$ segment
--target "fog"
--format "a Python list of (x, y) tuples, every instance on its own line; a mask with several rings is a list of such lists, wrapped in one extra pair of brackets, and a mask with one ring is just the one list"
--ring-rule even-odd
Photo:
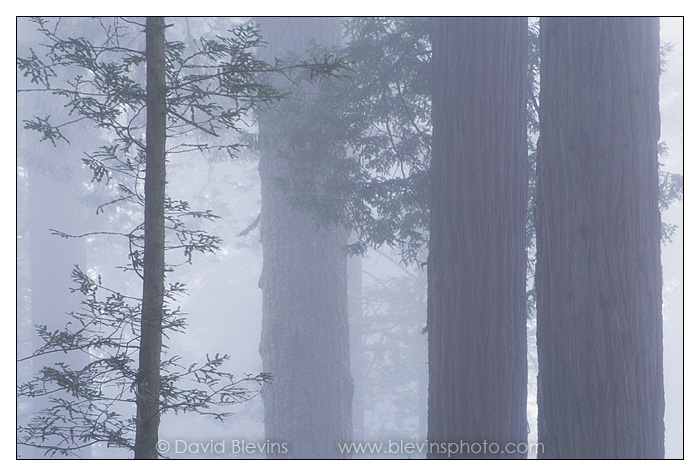
[[(122, 105), (120, 117), (78, 121), (80, 109), (65, 107), (71, 93), (53, 94), (40, 84), (30, 82), (30, 67), (17, 73), (17, 388), (39, 375), (43, 366), (82, 369), (116, 351), (110, 344), (64, 351), (80, 343), (63, 335), (52, 351), (29, 359), (52, 338), (38, 336), (36, 326), (45, 326), (49, 333), (68, 329), (80, 335), (79, 314), (92, 294), (79, 292), (88, 280), (94, 284), (94, 295), (103, 301), (99, 313), (110, 315), (107, 293), (115, 291), (133, 305), (142, 294), (142, 281), (133, 269), (140, 257), (130, 240), (142, 233), (144, 167), (137, 173), (104, 155), (95, 154), (102, 146), (123, 147), (122, 138), (107, 123), (129, 124), (137, 142), (146, 140), (145, 106)], [(212, 211), (216, 220), (182, 214), (183, 226), (220, 238), (215, 250), (188, 249), (183, 245), (165, 252), (167, 283), (184, 283), (186, 291), (165, 299), (168, 309), (181, 309), (187, 326), (165, 332), (162, 361), (177, 357), (172, 373), (219, 355), (229, 355), (219, 370), (246, 380), (267, 371), (260, 353), (296, 356), (294, 360), (334, 372), (330, 357), (314, 355), (315, 335), (296, 337), (309, 340), (308, 349), (285, 354), (284, 343), (266, 349), (263, 309), (276, 308), (262, 299), (275, 268), (263, 272), (263, 252), (273, 255), (260, 241), (273, 225), (263, 213), (272, 181), (261, 183), (262, 163), (273, 148), (291, 157), (303, 147), (275, 135), (276, 120), (287, 117), (273, 102), (242, 111), (236, 132), (219, 124), (216, 136), (204, 133), (215, 121), (193, 125), (207, 109), (192, 107), (169, 133), (166, 192), (171, 199), (188, 201), (188, 211)], [(345, 257), (349, 249), (328, 251), (326, 241), (308, 239), (303, 253), (319, 252), (330, 263), (339, 252), (347, 290), (336, 306), (347, 320), (337, 326), (345, 349), (339, 368), (351, 375), (351, 416), (341, 408), (322, 409), (329, 381), (316, 381), (319, 415), (336, 412), (351, 421), (351, 443), (380, 443), (381, 450), (356, 447), (351, 458), (425, 459), (428, 434), (428, 252), (426, 223), (415, 225), (425, 238), (412, 263), (406, 261), (409, 238), (368, 245), (363, 255)], [(110, 422), (119, 420), (127, 440), (133, 439), (137, 374), (118, 368), (135, 380), (109, 388), (110, 373), (80, 377), (65, 391), (29, 398), (26, 387), (17, 398), (18, 459), (68, 458), (103, 459), (134, 458), (134, 450), (107, 438)], [(313, 382), (313, 376), (302, 375), (296, 383), (272, 372), (272, 382), (243, 381), (236, 386), (248, 392), (236, 403), (190, 410), (185, 403), (161, 414), (157, 448), (162, 458), (223, 459), (285, 457), (287, 448), (270, 433), (275, 426), (265, 419), (266, 406), (281, 398), (264, 389)], [(662, 212), (663, 223), (677, 227), (671, 241), (662, 245), (663, 287), (663, 353), (665, 458), (683, 458), (683, 198)], [(672, 43), (660, 80), (661, 142), (666, 142), (667, 155), (659, 158), (662, 171), (683, 174), (683, 18), (661, 18), (660, 44)], [(98, 387), (119, 397), (106, 407), (120, 417), (98, 419), (106, 425), (103, 429), (81, 427), (87, 444), (63, 454), (47, 447), (62, 444), (55, 433), (39, 444), (41, 430), (19, 430), (49, 424), (36, 418), (55, 396), (79, 401), (103, 377)], [(95, 20), (72, 17), (57, 23), (65, 37), (83, 37), (97, 44), (113, 28), (125, 29), (117, 47), (140, 52), (146, 48), (141, 18)], [(184, 42), (183, 58), (205, 44), (200, 38), (213, 38), (238, 25), (254, 25), (253, 18), (167, 18), (166, 40)], [(527, 441), (532, 444), (525, 456), (536, 457), (538, 433), (536, 310), (527, 315)], [(269, 53), (285, 50), (278, 30), (272, 30), (269, 52), (260, 47), (251, 49), (271, 64), (283, 57), (290, 69), (273, 86), (294, 88), (309, 81), (303, 94), (320, 95), (323, 87), (308, 79), (308, 71), (292, 69), (304, 59)], [(25, 59), (45, 51), (46, 40), (29, 19), (20, 17), (17, 23), (17, 56)], [(329, 225), (314, 217), (305, 228), (325, 239), (337, 231), (349, 245), (376, 235), (370, 230), (349, 230), (348, 223)], [(336, 212), (322, 199), (308, 207), (306, 194), (288, 196), (290, 215)], [(72, 89), (64, 80), (81, 74), (86, 81), (96, 79), (75, 66), (56, 68), (48, 89)], [(320, 285), (334, 280), (326, 269), (317, 282), (297, 269), (298, 286), (313, 282), (318, 297), (298, 304), (310, 314), (321, 297)], [(333, 44), (316, 44), (309, 61), (322, 62), (324, 52), (336, 53), (349, 42), (349, 35)], [(307, 185), (309, 190), (343, 182), (320, 165), (322, 185), (291, 181), (285, 185)], [(137, 341), (138, 327), (125, 324), (113, 327), (127, 343)], [(215, 384), (189, 376), (176, 384), (213, 391)], [(37, 117), (66, 127), (59, 129), (65, 140), (40, 122), (32, 131), (24, 125)], [(146, 66), (141, 62), (128, 72), (146, 91)], [(279, 332), (305, 334), (303, 314)], [(94, 160), (106, 160), (111, 170), (99, 181)], [(284, 404), (303, 415), (297, 395), (289, 393)], [(428, 129), (429, 118), (421, 117), (401, 127)], [(402, 176), (399, 162), (388, 165), (385, 176)], [(49, 377), (42, 382), (49, 387), (73, 374)], [(70, 278), (76, 265), (85, 275), (83, 282)], [(405, 176), (425, 170), (409, 162)], [(324, 423), (299, 423), (296, 433)], [(315, 454), (292, 453), (292, 458), (324, 458)], [(296, 128), (304, 130), (306, 117), (299, 112)], [(165, 234), (175, 245), (180, 236), (172, 229)], [(231, 158), (223, 145), (239, 144)], [(145, 157), (135, 146), (125, 156)], [(138, 369), (138, 351), (127, 367)], [(220, 420), (206, 413), (232, 412)], [(310, 136), (330, 133), (319, 126)], [(298, 168), (316, 166), (311, 157)], [(341, 140), (353, 131), (334, 131)], [(337, 75), (351, 74), (353, 63)], [(125, 311), (115, 305), (112, 316)], [(73, 426), (69, 419), (56, 428)], [(402, 197), (398, 191), (385, 197)], [(102, 406), (87, 412), (94, 416)]]

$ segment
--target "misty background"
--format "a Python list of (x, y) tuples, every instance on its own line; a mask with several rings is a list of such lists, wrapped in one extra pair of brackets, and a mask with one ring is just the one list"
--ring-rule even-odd
[[(178, 303), (187, 315), (187, 333), (174, 333), (167, 342), (166, 356), (180, 354), (186, 362), (201, 362), (205, 355), (220, 352), (231, 356), (226, 369), (239, 376), (263, 371), (260, 353), (262, 295), (259, 286), (262, 263), (259, 227), (241, 235), (255, 222), (260, 210), (260, 181), (255, 153), (242, 149), (237, 160), (190, 153), (185, 161), (170, 159), (167, 178), (171, 194), (189, 201), (193, 209), (211, 210), (222, 218), (207, 224), (207, 230), (223, 240), (217, 254), (195, 256), (192, 264), (177, 268), (178, 280), (187, 283), (188, 293)], [(42, 218), (55, 229), (75, 234), (106, 228), (95, 211), (106, 193), (101, 183), (91, 183), (92, 173), (79, 164), (84, 151), (96, 149), (106, 138), (91, 130), (73, 131), (70, 144), (38, 142), (36, 133), (23, 129), (22, 121), (30, 117), (58, 114), (62, 107), (60, 99), (34, 93), (17, 96), (17, 357), (25, 357), (36, 342), (32, 327), (31, 306), (41, 306), (58, 319), (77, 306), (79, 299), (68, 291), (72, 266), (78, 263), (90, 278), (119, 283), (137, 295), (140, 282), (115, 268), (124, 262), (124, 244), (107, 236), (95, 236), (80, 240), (68, 240), (45, 232), (43, 249), (32, 248), (27, 238), (44, 203), (63, 202), (65, 214)], [(352, 370), (356, 385), (354, 407), (363, 409), (361, 417), (353, 416), (354, 441), (426, 441), (427, 395), (426, 275), (422, 267), (401, 265), (398, 252), (386, 247), (349, 260), (361, 260), (361, 292), (358, 314), (350, 317)], [(672, 242), (662, 245), (666, 458), (683, 458), (683, 201), (663, 212), (663, 222), (678, 226)], [(661, 18), (661, 44), (673, 44), (660, 80), (661, 138), (668, 147), (668, 155), (661, 159), (665, 171), (683, 173), (683, 18)], [(203, 442), (233, 439), (264, 443), (263, 400), (258, 397), (232, 407), (234, 415), (222, 423), (196, 414), (167, 414), (161, 419), (160, 438), (169, 441)], [(537, 379), (536, 318), (528, 319), (528, 417), (530, 441), (537, 441)], [(215, 28), (245, 20), (232, 18), (205, 19), (180, 17), (169, 19), (179, 31), (192, 30), (194, 35), (215, 33)], [(28, 174), (37, 158), (52, 157), (52, 169), (40, 171), (44, 181), (58, 181), (60, 185), (32, 184), (37, 202), (30, 202)], [(18, 56), (25, 55), (39, 38), (31, 24), (21, 17), (18, 21)], [(97, 444), (86, 458), (129, 458), (130, 451)], [(127, 229), (134, 219), (131, 210), (118, 208), (109, 219), (111, 227)], [(33, 410), (29, 402), (20, 401), (16, 410), (19, 423), (27, 420)], [(29, 361), (18, 364), (17, 379), (22, 382), (36, 369)], [(168, 457), (217, 457), (213, 455), (176, 454), (174, 443)], [(47, 290), (44, 301), (38, 301), (33, 291), (38, 284)], [(421, 458), (422, 454), (400, 455), (396, 458)], [(352, 332), (362, 328), (362, 335), (353, 341)], [(245, 458), (265, 456), (259, 453), (238, 455)], [(32, 280), (36, 273), (42, 274), (42, 284)], [(18, 76), (18, 89), (27, 80)], [(237, 455), (228, 453), (221, 456), (234, 459)], [(51, 195), (41, 196), (42, 188)]]

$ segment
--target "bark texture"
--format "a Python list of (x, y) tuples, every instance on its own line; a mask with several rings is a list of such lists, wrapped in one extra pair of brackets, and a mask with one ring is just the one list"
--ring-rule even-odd
[(659, 136), (659, 22), (657, 18), (546, 18), (541, 21), (541, 126), (537, 170), (537, 262), (536, 279), (538, 322), (537, 334), (539, 359), (538, 435), (545, 448), (540, 458), (662, 458), (664, 454), (660, 232), (657, 147)]
[[(284, 451), (267, 455), (273, 458), (334, 458), (349, 457), (339, 451), (338, 444), (352, 441), (351, 409), (353, 394), (352, 380), (350, 375), (346, 259), (342, 249), (348, 234), (337, 228), (319, 228), (311, 216), (290, 206), (288, 192), (282, 189), (279, 180), (290, 177), (293, 161), (301, 159), (300, 154), (331, 154), (330, 150), (310, 150), (302, 144), (320, 132), (309, 129), (309, 138), (295, 138), (293, 147), (269, 131), (283, 129), (286, 121), (295, 120), (285, 115), (278, 115), (274, 109), (262, 111), (259, 118), (261, 153), (259, 168), (262, 194), (261, 237), (263, 252), (263, 268), (260, 283), (263, 295), (263, 319), (260, 349), (264, 370), (273, 373), (273, 383), (263, 388), (266, 440), (284, 445)], [(321, 45), (330, 46), (338, 43), (340, 30), (338, 18), (266, 18), (261, 21), (263, 37), (270, 44), (261, 56), (267, 60), (286, 57), (288, 52), (303, 54), (312, 38)], [(305, 94), (313, 93), (313, 88), (291, 88), (296, 101)], [(278, 87), (291, 87), (291, 83), (277, 83)]]
[[(508, 453), (507, 443), (519, 444), (527, 442), (526, 399), (527, 392), (525, 279), (526, 267), (525, 221), (526, 217), (526, 83), (527, 23), (525, 18), (438, 18), (433, 20), (433, 147), (431, 169), (431, 213), (428, 275), (429, 387), (428, 410), (428, 438), (431, 443), (457, 443), (461, 452), (449, 455), (453, 458), (508, 458), (525, 457), (522, 453)], [(438, 445), (431, 445), (429, 458), (448, 458)]]
[(166, 130), (165, 35), (164, 17), (148, 17), (146, 23), (147, 93), (147, 121), (145, 194), (143, 296), (139, 358), (135, 455), (135, 459), (154, 459), (158, 457), (157, 446), (160, 417), (160, 369), (162, 345), (164, 274), (165, 261), (164, 252), (165, 247), (164, 208), (166, 176), (165, 160)]

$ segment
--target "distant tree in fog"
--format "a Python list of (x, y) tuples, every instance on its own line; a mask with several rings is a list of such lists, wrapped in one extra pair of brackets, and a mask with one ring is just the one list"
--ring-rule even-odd
[[(263, 256), (263, 268), (260, 280), (263, 302), (262, 337), (260, 347), (264, 370), (273, 374), (274, 381), (263, 389), (265, 436), (268, 440), (285, 444), (286, 451), (267, 455), (276, 458), (345, 458), (351, 455), (341, 453), (339, 445), (352, 440), (351, 408), (353, 397), (353, 387), (350, 371), (349, 334), (345, 245), (349, 234), (345, 229), (335, 224), (323, 226), (307, 211), (294, 206), (292, 198), (306, 192), (311, 195), (327, 186), (326, 179), (345, 159), (334, 128), (336, 115), (340, 112), (325, 101), (323, 86), (306, 73), (286, 79), (280, 78), (274, 84), (287, 95), (280, 103), (258, 112), (260, 155), (259, 165), (262, 201), (260, 228)], [(339, 19), (320, 18), (265, 18), (260, 20), (262, 34), (269, 46), (260, 53), (270, 62), (282, 58), (293, 61), (304, 56), (311, 42), (327, 48), (338, 44), (341, 34)]]

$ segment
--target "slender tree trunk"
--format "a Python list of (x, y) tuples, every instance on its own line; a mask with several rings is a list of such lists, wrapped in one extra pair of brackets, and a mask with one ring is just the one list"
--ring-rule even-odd
[(348, 282), (347, 286), (350, 335), (351, 370), (354, 383), (354, 388), (352, 412), (353, 440), (362, 442), (365, 438), (365, 417), (364, 360), (365, 350), (363, 344), (364, 330), (361, 324), (363, 315), (362, 290), (362, 256), (353, 256), (348, 259)]
[(539, 377), (539, 440), (545, 446), (540, 458), (662, 458), (664, 454), (660, 232), (657, 147), (659, 136), (659, 22), (657, 18), (544, 18), (541, 23), (541, 134), (538, 151), (537, 228), (537, 288)]
[(163, 17), (148, 17), (146, 21), (147, 95), (147, 137), (145, 191), (145, 202), (143, 296), (137, 396), (137, 422), (135, 452), (135, 459), (157, 459), (158, 430), (160, 419), (160, 368), (162, 344), (162, 322), (163, 312), (165, 231), (164, 226), (166, 119), (165, 46), (165, 25)]
[(428, 458), (515, 458), (526, 456), (505, 445), (527, 443), (526, 399), (527, 395), (526, 313), (525, 297), (526, 283), (526, 90), (527, 22), (525, 18), (438, 18), (433, 20), (433, 147), (431, 169), (431, 212), (428, 276), (429, 385), (428, 438), (431, 443)]
[[(292, 162), (301, 160), (302, 154), (318, 154), (319, 164), (324, 162), (323, 155), (332, 152), (313, 148), (316, 131), (310, 129), (308, 137), (296, 137), (294, 147), (280, 140), (269, 131), (284, 129), (293, 118), (283, 118), (274, 108), (259, 117), (261, 149), (260, 170), (262, 200), (261, 237), (263, 252), (263, 268), (260, 283), (263, 295), (263, 324), (260, 348), (264, 369), (273, 374), (273, 383), (263, 388), (265, 433), (268, 440), (285, 445), (285, 451), (267, 456), (285, 458), (337, 458), (350, 456), (339, 451), (338, 444), (352, 441), (351, 407), (353, 390), (350, 376), (346, 260), (342, 248), (347, 238), (345, 231), (335, 228), (319, 229), (312, 217), (290, 206), (288, 193), (279, 186), (279, 179), (291, 177)], [(339, 24), (336, 18), (265, 18), (262, 22), (263, 35), (269, 46), (262, 56), (271, 62), (274, 57), (284, 58), (290, 50), (302, 55), (312, 37), (321, 45), (331, 46), (339, 41)], [(303, 94), (311, 92), (310, 88), (293, 89), (294, 100), (300, 101)]]

